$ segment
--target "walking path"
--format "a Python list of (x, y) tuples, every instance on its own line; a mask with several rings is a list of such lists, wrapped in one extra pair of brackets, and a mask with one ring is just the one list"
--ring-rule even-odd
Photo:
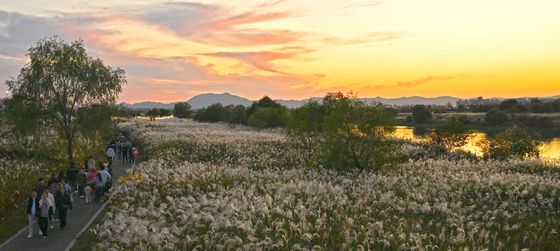
[[(69, 247), (81, 233), (83, 228), (88, 224), (90, 224), (92, 220), (102, 208), (105, 203), (96, 203), (86, 204), (84, 199), (80, 199), (78, 195), (74, 195), (73, 210), (69, 210), (67, 218), (67, 224), (63, 231), (59, 229), (58, 222), (55, 222), (54, 229), (48, 229), (48, 238), (44, 239), (38, 235), (38, 226), (36, 225), (33, 238), (27, 240), (27, 227), (26, 227), (6, 241), (6, 242), (0, 245), (0, 251), (23, 250), (60, 251), (68, 249)], [(122, 164), (120, 160), (116, 160), (112, 167), (113, 177), (113, 187), (117, 182), (119, 177), (126, 174), (125, 167), (128, 168), (129, 164)], [(20, 217), (28, 217), (23, 210)]]

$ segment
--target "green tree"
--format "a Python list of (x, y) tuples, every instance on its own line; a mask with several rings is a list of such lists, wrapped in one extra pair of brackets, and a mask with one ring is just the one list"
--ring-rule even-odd
[[(6, 82), (13, 95), (21, 95), (26, 102), (21, 105), (29, 105), (38, 107), (44, 116), (43, 121), (49, 121), (45, 124), (57, 130), (66, 143), (68, 161), (74, 161), (74, 143), (79, 135), (79, 128), (75, 122), (78, 108), (99, 104), (105, 104), (114, 103), (126, 81), (124, 71), (118, 68), (113, 68), (104, 64), (101, 59), (88, 56), (81, 40), (68, 43), (55, 37), (41, 40), (33, 47), (29, 49), (30, 62), (22, 68), (17, 78)], [(38, 119), (35, 123), (41, 123)]]
[(153, 108), (147, 112), (146, 115), (148, 118), (149, 116), (150, 121), (156, 120), (154, 119), (159, 116), (159, 110), (157, 108)]
[(486, 123), (493, 126), (502, 124), (506, 123), (509, 119), (508, 115), (503, 112), (500, 111), (495, 109), (493, 109), (487, 112), (484, 119)]
[(75, 144), (81, 150), (76, 153), (76, 159), (86, 159), (91, 152), (101, 148), (102, 149), (108, 141), (111, 135), (113, 123), (111, 116), (117, 113), (117, 107), (106, 104), (95, 104), (88, 106), (78, 108), (75, 121), (76, 125), (82, 136)]
[(393, 129), (393, 115), (381, 106), (369, 106), (351, 94), (332, 93), (325, 96), (322, 104), (311, 102), (295, 110), (289, 124), (288, 130), (290, 137), (304, 149), (315, 164), (326, 168), (338, 170), (347, 170), (353, 168), (374, 170), (386, 165), (395, 163), (394, 148), (394, 142), (386, 137)]
[(415, 122), (419, 124), (423, 124), (429, 122), (432, 118), (432, 114), (427, 108), (425, 105), (416, 105), (413, 107), (412, 114), (413, 118)]
[(95, 140), (101, 138), (105, 138), (102, 136), (107, 136), (111, 128), (112, 124), (111, 115), (114, 114), (116, 109), (106, 104), (94, 104), (94, 105), (83, 107), (78, 108), (75, 119), (76, 125), (81, 133), (81, 135), (90, 140)]
[(465, 112), (466, 108), (467, 107), (463, 104), (461, 104), (457, 106), (457, 112), (461, 112), (459, 113)]
[(288, 132), (292, 139), (302, 148), (305, 155), (305, 159), (309, 161), (312, 160), (320, 140), (323, 132), (324, 122), (326, 114), (325, 109), (318, 101), (309, 101), (304, 105), (292, 111), (288, 124)]
[(229, 113), (227, 109), (222, 104), (218, 103), (210, 105), (206, 108), (200, 109), (197, 112), (195, 116), (195, 120), (205, 122), (214, 122), (227, 121), (228, 115)]
[(551, 102), (552, 111), (555, 112), (560, 112), (560, 99), (555, 99), (555, 100)]
[(253, 103), (247, 112), (249, 116), (253, 114), (255, 112), (260, 108), (278, 108), (282, 107), (282, 105), (274, 101), (269, 97), (268, 96), (264, 96), (259, 100)]
[(264, 108), (259, 108), (249, 116), (247, 124), (250, 126), (258, 128), (267, 128), (282, 127), (286, 125), (289, 115), (289, 113), (286, 107), (262, 107)]
[(160, 107), (157, 111), (157, 115), (160, 117), (166, 117), (171, 115), (172, 113), (172, 111), (167, 109), (161, 108)]
[(46, 114), (37, 103), (23, 95), (16, 94), (5, 101), (5, 115), (6, 119), (11, 125), (11, 130), (14, 136), (21, 142), (28, 143), (28, 136), (34, 136), (31, 138), (35, 138), (39, 136), (42, 128), (46, 127), (45, 118)]
[(499, 109), (505, 111), (509, 111), (509, 112), (513, 111), (515, 107), (519, 104), (517, 100), (513, 99), (509, 99), (502, 101), (499, 105)]
[(526, 158), (527, 157), (539, 157), (539, 148), (542, 143), (535, 137), (526, 130), (517, 126), (513, 126), (515, 127), (509, 128), (505, 131), (498, 134), (482, 145), (486, 157), (490, 158), (503, 160), (512, 157)]
[(431, 133), (429, 137), (433, 144), (440, 147), (445, 149), (450, 150), (462, 147), (468, 143), (468, 130), (466, 126), (458, 119), (451, 119), (442, 125), (438, 127)]
[(246, 107), (242, 105), (238, 105), (232, 108), (231, 108), (229, 117), (228, 121), (229, 123), (240, 124), (247, 124), (248, 116)]
[(173, 113), (174, 117), (179, 118), (188, 118), (190, 117), (192, 112), (190, 104), (186, 102), (180, 102), (174, 104)]

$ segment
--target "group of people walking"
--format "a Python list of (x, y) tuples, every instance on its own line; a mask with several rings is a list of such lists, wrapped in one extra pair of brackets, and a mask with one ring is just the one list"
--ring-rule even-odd
[(114, 153), (113, 158), (115, 154), (119, 160), (120, 160), (124, 163), (135, 163), (135, 159), (138, 155), (138, 153), (137, 149), (133, 146), (131, 142), (127, 140), (126, 141), (123, 135), (118, 141), (114, 142), (112, 142), (111, 147), (114, 151)]
[[(130, 144), (121, 148), (122, 144), (112, 141), (106, 151), (107, 163), (100, 162), (96, 168), (96, 162), (92, 155), (88, 158), (80, 169), (76, 168), (75, 163), (71, 163), (66, 172), (53, 173), (46, 183), (44, 178), (39, 178), (37, 186), (33, 189), (27, 203), (28, 227), (28, 239), (33, 237), (35, 223), (37, 222), (39, 227), (39, 235), (46, 239), (48, 230), (54, 228), (54, 222), (59, 221), (60, 230), (63, 230), (67, 223), (66, 218), (68, 211), (72, 209), (72, 205), (74, 200), (73, 194), (77, 193), (80, 199), (85, 199), (85, 203), (100, 202), (105, 193), (107, 193), (111, 187), (112, 173), (112, 165), (116, 156), (125, 163), (134, 163), (134, 158), (138, 155), (138, 151)], [(124, 150), (131, 152), (128, 154)]]
[(39, 228), (39, 234), (46, 238), (48, 226), (50, 221), (50, 228), (54, 229), (55, 211), (60, 223), (60, 228), (63, 229), (66, 225), (66, 216), (69, 209), (72, 209), (72, 199), (68, 190), (68, 183), (65, 182), (64, 178), (59, 179), (47, 186), (45, 183), (43, 178), (39, 178), (39, 184), (32, 191), (31, 196), (28, 200), (27, 207), (27, 211), (29, 223), (28, 228), (28, 238), (33, 237), (33, 229), (35, 221), (37, 220)]

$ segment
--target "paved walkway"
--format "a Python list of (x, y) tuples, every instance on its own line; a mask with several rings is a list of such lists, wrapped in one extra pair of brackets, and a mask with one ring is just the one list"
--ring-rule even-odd
[[(104, 203), (96, 203), (86, 204), (84, 199), (80, 199), (78, 195), (74, 195), (73, 210), (69, 210), (67, 218), (67, 224), (63, 231), (59, 229), (58, 222), (55, 222), (54, 229), (48, 229), (48, 237), (45, 239), (38, 235), (38, 225), (34, 228), (35, 232), (33, 238), (27, 240), (27, 226), (0, 246), (0, 251), (23, 250), (32, 250), (51, 251), (66, 250), (69, 246), (78, 236), (84, 227), (96, 214), (101, 208)], [(123, 164), (117, 159), (113, 166), (113, 185), (115, 185), (119, 177), (126, 174), (125, 167), (128, 167), (128, 165)], [(22, 212), (22, 218), (25, 213), (26, 212)]]

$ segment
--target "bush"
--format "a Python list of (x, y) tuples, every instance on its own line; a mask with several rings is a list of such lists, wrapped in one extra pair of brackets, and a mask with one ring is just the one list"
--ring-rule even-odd
[(523, 126), (529, 127), (542, 128), (544, 129), (548, 128), (552, 128), (554, 126), (553, 119), (550, 117), (536, 116), (520, 116), (515, 118), (515, 122)]
[(423, 124), (429, 122), (432, 118), (432, 113), (423, 105), (415, 105), (413, 108), (412, 115), (415, 122), (419, 124)]
[(153, 108), (147, 112), (146, 116), (150, 117), (151, 120), (153, 120), (157, 117), (164, 117), (169, 116), (172, 114), (170, 110), (165, 109), (161, 108), (160, 109), (156, 108)]
[(375, 170), (387, 165), (395, 164), (397, 160), (394, 154), (395, 144), (385, 136), (393, 130), (393, 115), (381, 106), (370, 107), (353, 96), (340, 93), (326, 95), (322, 104), (315, 102), (310, 102), (294, 111), (288, 127), (289, 134), (293, 140), (299, 144), (309, 157), (310, 164), (336, 170), (347, 170), (355, 168), (362, 170)]
[(430, 139), (434, 145), (450, 150), (461, 147), (468, 143), (468, 130), (466, 126), (460, 121), (456, 119), (453, 119), (448, 121), (444, 124), (435, 129), (430, 135)]
[(228, 121), (229, 123), (240, 124), (247, 124), (248, 117), (247, 113), (247, 109), (243, 105), (239, 105), (232, 108), (231, 108), (229, 117)]
[(207, 122), (214, 122), (227, 121), (228, 115), (228, 111), (222, 104), (218, 103), (210, 105), (206, 108), (199, 109), (196, 113), (194, 119), (198, 121)]
[(173, 113), (174, 117), (179, 118), (189, 118), (192, 112), (190, 104), (186, 102), (178, 102), (180, 103), (175, 103), (173, 110)]
[(508, 115), (503, 112), (499, 111), (494, 109), (486, 113), (485, 118), (485, 122), (493, 126), (502, 124), (507, 122), (509, 118), (508, 119)]
[(503, 160), (512, 157), (524, 158), (529, 157), (539, 157), (539, 147), (542, 143), (524, 129), (520, 127), (515, 126), (504, 131), (498, 134), (483, 145), (483, 150), (486, 158), (498, 159)]
[(279, 108), (283, 107), (282, 105), (276, 102), (269, 97), (268, 96), (264, 96), (259, 100), (253, 103), (247, 112), (249, 116), (256, 112), (258, 109), (263, 108)]
[(503, 100), (499, 105), (499, 109), (505, 111), (512, 111), (516, 108), (515, 107), (519, 105), (518, 101), (514, 99)]
[(288, 118), (289, 114), (287, 108), (283, 107), (266, 107), (262, 108), (258, 108), (248, 119), (248, 125), (253, 127), (260, 128), (267, 128), (282, 127), (286, 125)]

